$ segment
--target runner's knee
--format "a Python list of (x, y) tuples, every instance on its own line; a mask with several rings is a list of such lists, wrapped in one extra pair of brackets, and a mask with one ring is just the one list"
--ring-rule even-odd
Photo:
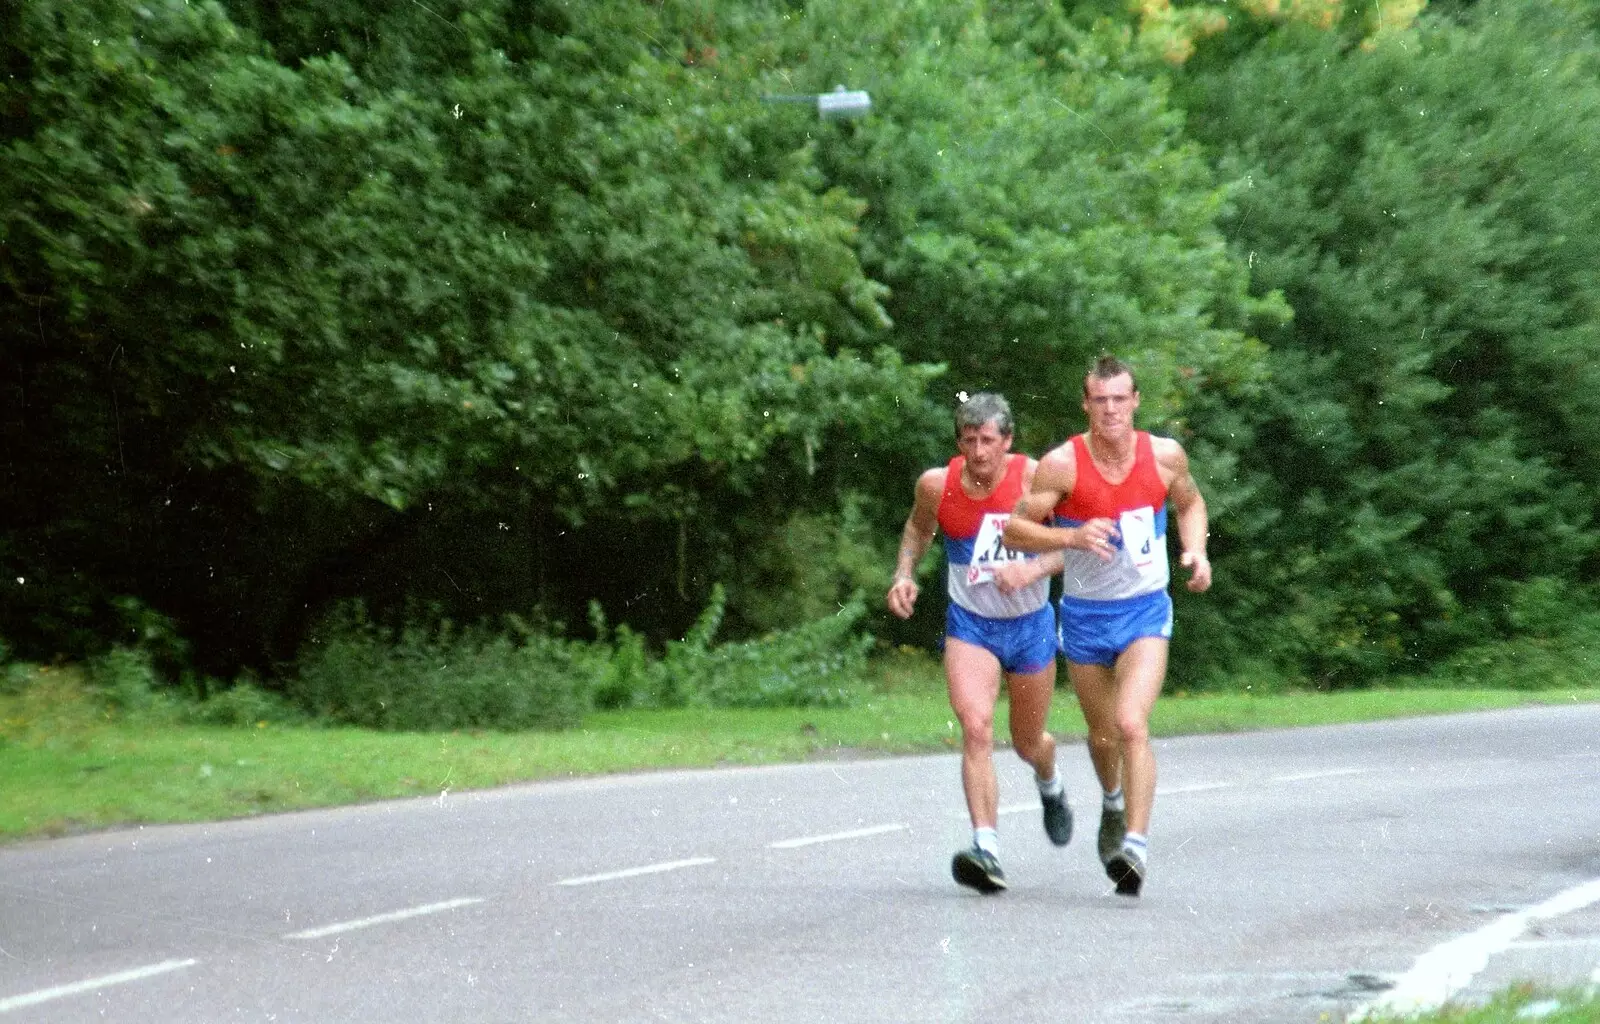
[(1019, 736), (1013, 727), (1011, 735), (1013, 749), (1022, 760), (1031, 764), (1035, 764), (1053, 753), (1054, 741), (1048, 732), (1035, 733), (1028, 736)]
[(1148, 722), (1143, 715), (1136, 713), (1118, 714), (1116, 725), (1118, 739), (1123, 746), (1146, 743), (1149, 737)]
[(993, 744), (993, 711), (988, 712), (973, 710), (958, 714), (964, 742), (968, 745), (979, 744), (992, 748)]

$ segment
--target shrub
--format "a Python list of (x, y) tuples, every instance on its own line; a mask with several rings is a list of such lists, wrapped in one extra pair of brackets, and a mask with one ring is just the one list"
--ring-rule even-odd
[(159, 701), (157, 691), (160, 683), (149, 653), (142, 648), (132, 648), (118, 646), (92, 658), (86, 663), (86, 674), (88, 683), (111, 709), (126, 714), (138, 714), (151, 712)]
[(589, 707), (589, 695), (595, 673), (594, 656), (580, 644), (546, 636), (526, 635), (519, 641), (481, 629), (459, 629), (447, 620), (431, 627), (412, 623), (395, 632), (372, 623), (359, 605), (347, 605), (316, 629), (287, 688), (291, 700), (314, 715), (338, 723), (388, 730), (565, 728), (576, 724)]
[(242, 680), (229, 687), (213, 692), (204, 699), (183, 705), (181, 719), (190, 724), (229, 726), (252, 726), (262, 722), (291, 723), (301, 720), (304, 716), (288, 699), (246, 680)]
[(774, 632), (758, 640), (714, 646), (710, 642), (721, 622), (725, 606), (725, 592), (720, 585), (714, 588), (710, 603), (683, 640), (669, 645), (662, 660), (647, 670), (644, 703), (661, 707), (703, 706), (726, 707), (794, 707), (840, 705), (850, 702), (850, 684), (859, 679), (864, 670), (871, 637), (853, 632), (866, 609), (859, 595), (837, 612), (789, 630)]
[[(652, 658), (642, 637), (624, 625), (609, 627), (599, 606), (591, 604), (590, 619), (598, 638), (593, 644), (569, 640), (509, 620), (518, 638), (480, 628), (460, 629), (448, 622), (390, 630), (370, 622), (360, 604), (345, 605), (313, 632), (286, 692), (295, 706), (330, 722), (390, 730), (562, 728), (575, 725), (592, 705), (605, 708), (758, 707), (839, 705), (849, 702), (852, 684), (863, 674), (871, 638), (854, 630), (866, 611), (858, 596), (837, 613), (755, 640), (714, 646), (727, 603), (721, 586), (683, 639), (668, 644), (660, 658)], [(255, 698), (248, 689), (218, 705), (214, 713), (224, 720), (256, 721)]]

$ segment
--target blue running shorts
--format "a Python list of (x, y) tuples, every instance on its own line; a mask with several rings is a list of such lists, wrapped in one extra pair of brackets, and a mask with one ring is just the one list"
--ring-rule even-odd
[(1173, 620), (1172, 601), (1165, 589), (1130, 598), (1102, 600), (1061, 597), (1058, 621), (1059, 649), (1068, 661), (1076, 664), (1112, 666), (1120, 654), (1136, 640), (1147, 637), (1171, 638)]
[(947, 607), (946, 637), (964, 641), (983, 648), (994, 654), (1005, 672), (1025, 675), (1041, 671), (1053, 663), (1056, 655), (1056, 643), (1052, 636), (1055, 617), (1054, 609), (1048, 603), (1032, 613), (1013, 618), (992, 618), (979, 615), (951, 602)]

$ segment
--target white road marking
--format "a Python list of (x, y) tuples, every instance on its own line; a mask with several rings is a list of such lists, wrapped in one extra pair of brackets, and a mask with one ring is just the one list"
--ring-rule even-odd
[[(1267, 783), (1288, 783), (1363, 774), (1372, 770), (1367, 768), (1352, 767), (1283, 775), (1269, 778)], [(1156, 796), (1171, 796), (1213, 791), (1233, 788), (1238, 784), (1234, 782), (1207, 782), (1178, 786), (1157, 788)], [(1038, 811), (1040, 806), (1036, 801), (1002, 806), (997, 809), (997, 814), (1004, 815), (1027, 811)]]
[(0, 999), (0, 1013), (6, 1013), (52, 1000), (93, 991), (104, 987), (136, 981), (195, 965), (198, 961), (193, 959), (167, 961), (87, 980)]
[(1157, 796), (1167, 796), (1209, 791), (1232, 788), (1235, 784), (1230, 782), (1213, 782), (1166, 788), (1158, 788)]
[(1352, 1013), (1350, 1021), (1362, 1021), (1375, 1012), (1411, 1014), (1435, 1009), (1469, 984), (1474, 976), (1486, 967), (1490, 958), (1518, 940), (1531, 922), (1553, 918), (1582, 909), (1600, 900), (1600, 879), (1596, 879), (1564, 891), (1536, 906), (1502, 916), (1484, 927), (1441, 944), (1419, 956), (1410, 971), (1399, 978), (1392, 989)]
[(559, 880), (555, 884), (565, 886), (578, 886), (628, 878), (714, 863), (717, 858), (711, 857), (696, 857), (687, 859), (650, 865), (610, 872)]
[(1354, 767), (1348, 768), (1306, 772), (1273, 777), (1269, 781), (1275, 783), (1297, 782), (1339, 777), (1367, 773), (1372, 769)]
[[(1228, 782), (1215, 782), (1168, 788), (1157, 789), (1157, 796), (1167, 796), (1231, 788), (1236, 784)], [(1041, 806), (1036, 800), (1031, 802), (1004, 805), (997, 808), (997, 815), (1005, 815), (1022, 812), (1040, 812)], [(959, 817), (966, 818), (965, 812), (961, 812)]]
[(1519, 940), (1511, 944), (1510, 948), (1534, 950), (1570, 947), (1587, 947), (1600, 945), (1600, 936), (1573, 937), (1530, 939)]
[(415, 907), (365, 918), (332, 924), (285, 935), (284, 939), (308, 940), (441, 912), (482, 902), (481, 898), (460, 898), (447, 901)]
[(817, 844), (861, 838), (904, 830), (908, 827), (903, 824), (887, 824), (842, 832), (783, 840), (770, 843), (769, 849), (792, 849)]

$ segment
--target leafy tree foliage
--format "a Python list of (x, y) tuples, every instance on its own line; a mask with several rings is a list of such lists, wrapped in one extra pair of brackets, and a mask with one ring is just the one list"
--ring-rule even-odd
[[(1087, 358), (1109, 349), (1139, 366), (1147, 421), (1186, 440), (1213, 513), (1217, 591), (1183, 608), (1174, 665), (1182, 683), (1253, 657), (1334, 682), (1358, 681), (1497, 632), (1541, 629), (1594, 563), (1600, 415), (1593, 364), (1600, 238), (1590, 184), (1600, 111), (1593, 4), (1245, 0), (1229, 3), (908, 0), (879, 6), (831, 0), (429, 0), (428, 4), (260, 0), (19, 0), (0, 9), (0, 631), (31, 658), (137, 641), (164, 667), (226, 668), (290, 655), (326, 606), (355, 595), (376, 611), (430, 601), (457, 621), (535, 607), (552, 623), (612, 620), (641, 660), (645, 641), (689, 644), (699, 610), (712, 605), (733, 643), (855, 606), (852, 593), (881, 593), (915, 473), (949, 455), (949, 411), (960, 391), (999, 389), (1018, 407), (1021, 447), (1037, 453), (1082, 427), (1078, 390)], [(833, 122), (793, 99), (842, 85), (871, 91), (871, 117)], [(868, 627), (888, 640), (932, 639), (933, 608), (908, 627), (868, 612)]]
[(1227, 613), (1239, 642), (1335, 681), (1364, 678), (1518, 625), (1507, 612), (1541, 579), (1581, 580), (1595, 549), (1596, 419), (1594, 366), (1600, 226), (1592, 197), (1593, 147), (1600, 125), (1596, 40), (1579, 4), (1518, 4), (1425, 20), (1414, 35), (1368, 49), (1351, 48), (1337, 36), (1295, 30), (1269, 35), (1242, 56), (1193, 66), (1184, 93), (1194, 129), (1218, 150), (1226, 173), (1247, 183), (1227, 226), (1260, 291), (1281, 290), (1296, 311), (1293, 323), (1269, 334), (1271, 379), (1258, 404), (1222, 415), (1251, 496), (1241, 515), (1222, 522)]
[[(660, 20), (644, 5), (482, 4), (275, 6), (158, 2), (147, 6), (31, 0), (18, 8), (4, 42), (7, 78), (0, 272), (12, 415), (6, 424), (14, 517), (8, 559), (41, 602), (11, 601), (6, 629), (61, 643), (61, 622), (40, 620), (65, 605), (95, 629), (93, 601), (106, 593), (134, 593), (192, 623), (218, 605), (255, 619), (231, 626), (259, 638), (294, 605), (308, 605), (345, 555), (421, 530), (434, 509), (491, 529), (624, 531), (739, 516), (738, 499), (791, 470), (828, 430), (852, 433), (899, 399), (916, 405), (925, 375), (885, 350), (856, 354), (839, 343), (869, 341), (885, 316), (852, 248), (859, 203), (821, 184), (805, 150), (753, 165), (734, 110), (718, 105), (698, 70), (657, 48)], [(615, 545), (567, 577), (673, 561)]]
[(936, 396), (946, 406), (960, 390), (997, 389), (1009, 394), (1018, 408), (1024, 444), (1036, 452), (1082, 426), (1078, 404), (1083, 368), (1092, 356), (1109, 349), (1138, 362), (1157, 419), (1178, 418), (1196, 377), (1219, 385), (1250, 378), (1259, 353), (1247, 338), (1257, 321), (1274, 322), (1286, 312), (1274, 297), (1250, 297), (1244, 271), (1229, 255), (1214, 223), (1227, 198), (1196, 147), (1184, 140), (1182, 113), (1169, 106), (1163, 84), (1139, 73), (1142, 61), (1126, 31), (1108, 23), (1080, 29), (1054, 3), (1029, 0), (975, 6), (926, 1), (873, 7), (815, 0), (787, 33), (772, 32), (760, 60), (768, 91), (823, 90), (841, 82), (872, 89), (875, 115), (821, 153), (826, 171), (869, 204), (862, 225), (861, 257), (870, 275), (887, 285), (897, 347), (909, 358), (948, 366)]

